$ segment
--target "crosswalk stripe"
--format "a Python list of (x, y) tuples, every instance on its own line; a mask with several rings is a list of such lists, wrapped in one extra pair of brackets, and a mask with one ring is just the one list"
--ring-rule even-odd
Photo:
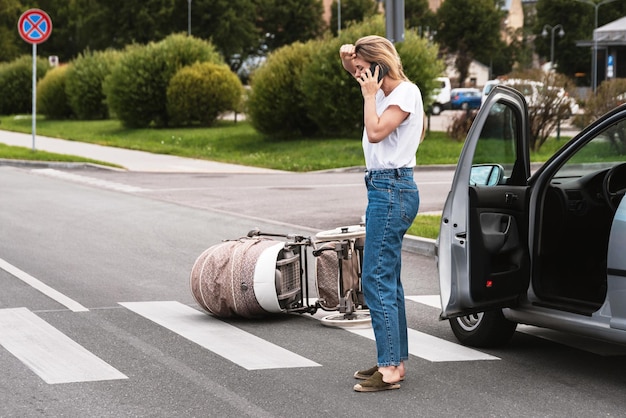
[(128, 185), (95, 178), (62, 171), (45, 167), (44, 169), (32, 169), (33, 172), (47, 176), (58, 178), (84, 184), (101, 187), (107, 189), (118, 191), (133, 193), (136, 192), (143, 192), (148, 190), (142, 188)]
[(95, 381), (122, 379), (126, 379), (126, 376), (93, 354), (33, 313), (25, 308), (0, 309), (0, 345), (20, 360), (47, 383), (52, 384)]
[(120, 305), (162, 326), (248, 370), (302, 367), (317, 367), (319, 364), (233, 326), (193, 308), (175, 301), (158, 301), (156, 302), (125, 302)]
[(64, 295), (23, 271), (14, 266), (2, 259), (0, 259), (0, 269), (4, 270), (15, 277), (54, 300), (75, 312), (85, 312), (89, 310), (86, 307)]
[[(409, 328), (408, 331), (408, 342), (410, 354), (432, 362), (446, 362), (467, 361), (490, 360), (500, 360), (500, 358), (467, 347)], [(371, 327), (346, 327), (345, 330), (369, 339), (375, 340), (375, 336)], [(438, 295), (425, 295), (424, 297), (420, 296), (410, 296), (405, 298), (408, 299), (431, 305), (435, 300), (435, 296), (438, 301)], [(328, 315), (328, 312), (318, 311), (312, 316), (319, 320)]]
[[(490, 360), (499, 360), (499, 358), (437, 337), (408, 328), (408, 338), (409, 354), (419, 357), (432, 362), (450, 362), (467, 361)], [(364, 329), (356, 328), (347, 330), (356, 334), (373, 340), (375, 339), (373, 329)]]

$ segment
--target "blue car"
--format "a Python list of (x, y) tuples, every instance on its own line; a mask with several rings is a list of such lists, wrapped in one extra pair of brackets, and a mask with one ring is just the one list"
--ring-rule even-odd
[(475, 88), (457, 88), (451, 90), (451, 94), (450, 108), (454, 110), (457, 109), (467, 110), (470, 109), (476, 109), (480, 108), (481, 103), (482, 99), (482, 94), (480, 90)]

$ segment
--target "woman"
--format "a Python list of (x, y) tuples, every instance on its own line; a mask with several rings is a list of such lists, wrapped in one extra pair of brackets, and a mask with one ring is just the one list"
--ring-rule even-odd
[(403, 287), (400, 279), (402, 242), (404, 234), (412, 223), (418, 211), (419, 193), (413, 178), (413, 171), (416, 161), (415, 155), (424, 131), (424, 114), (421, 94), (417, 86), (409, 81), (403, 71), (401, 61), (393, 44), (386, 39), (378, 36), (365, 36), (353, 44), (341, 45), (340, 52), (343, 67), (354, 76), (361, 88), (364, 102), (364, 128), (362, 141), (367, 171), (365, 178), (368, 200), (365, 223), (366, 234), (362, 272), (362, 285), (366, 303), (370, 311), (377, 349), (377, 365), (369, 369), (355, 372), (354, 377), (364, 381), (354, 386), (355, 391), (372, 392), (399, 388), (405, 374), (405, 362), (408, 358), (408, 341)]

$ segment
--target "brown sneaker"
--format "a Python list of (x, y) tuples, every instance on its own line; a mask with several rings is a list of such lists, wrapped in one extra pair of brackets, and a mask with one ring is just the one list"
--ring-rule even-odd
[(368, 379), (359, 384), (354, 385), (353, 389), (358, 392), (375, 392), (387, 390), (399, 389), (402, 386), (398, 383), (388, 383), (383, 381), (383, 377), (381, 373), (376, 370), (373, 375)]

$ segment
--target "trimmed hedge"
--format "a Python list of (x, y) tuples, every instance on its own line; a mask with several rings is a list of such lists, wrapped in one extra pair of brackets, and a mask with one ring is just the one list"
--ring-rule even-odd
[(104, 83), (104, 89), (111, 114), (119, 119), (126, 128), (144, 128), (153, 125), (159, 127), (168, 126), (167, 97), (167, 88), (171, 79), (180, 68), (198, 62), (212, 62), (222, 64), (223, 60), (211, 43), (187, 35), (178, 34), (172, 35), (157, 43), (153, 43), (143, 46), (134, 45), (128, 47), (107, 78)]
[[(384, 36), (385, 28), (383, 17), (378, 15), (358, 24), (354, 24), (342, 31), (339, 37), (310, 41), (305, 44), (293, 44), (277, 50), (268, 58), (267, 62), (254, 73), (251, 81), (252, 88), (247, 111), (256, 129), (266, 134), (294, 136), (317, 134), (321, 136), (359, 136), (363, 128), (363, 101), (359, 85), (343, 68), (338, 52), (342, 44), (353, 43), (360, 37), (372, 34)], [(437, 58), (438, 48), (412, 31), (406, 31), (404, 42), (396, 44), (406, 76), (419, 86), (425, 103), (436, 85), (435, 78), (441, 74), (444, 68), (443, 62)]]
[(309, 135), (317, 131), (317, 124), (308, 117), (304, 94), (301, 87), (302, 71), (311, 61), (314, 54), (313, 43), (304, 44), (297, 42), (279, 49), (270, 55), (267, 60), (252, 76), (252, 87), (247, 102), (247, 114), (253, 126), (261, 133), (286, 136), (296, 133), (302, 135)]
[(73, 112), (69, 104), (67, 95), (65, 90), (68, 72), (71, 65), (66, 65), (53, 68), (38, 82), (37, 89), (37, 113), (44, 115), (50, 119), (68, 119), (73, 117)]
[[(13, 114), (30, 114), (32, 111), (32, 55), (24, 55), (11, 62), (0, 64), (0, 114), (8, 115)], [(36, 64), (37, 80), (43, 78), (50, 67), (47, 59), (36, 57)]]
[(231, 71), (228, 65), (221, 65), (205, 62), (182, 68), (171, 78), (167, 92), (167, 105), (171, 125), (187, 125), (195, 123), (199, 123), (204, 126), (209, 126), (213, 125), (220, 113), (230, 110), (236, 110), (242, 99), (243, 87), (237, 75)]
[(106, 101), (106, 97), (103, 90), (103, 84), (106, 77), (111, 73), (112, 69), (122, 55), (119, 51), (109, 50), (95, 52), (87, 51), (79, 55), (72, 63), (72, 65), (68, 71), (66, 83), (66, 93), (68, 97), (69, 104), (77, 118), (83, 120), (97, 120), (109, 118), (109, 110)]

